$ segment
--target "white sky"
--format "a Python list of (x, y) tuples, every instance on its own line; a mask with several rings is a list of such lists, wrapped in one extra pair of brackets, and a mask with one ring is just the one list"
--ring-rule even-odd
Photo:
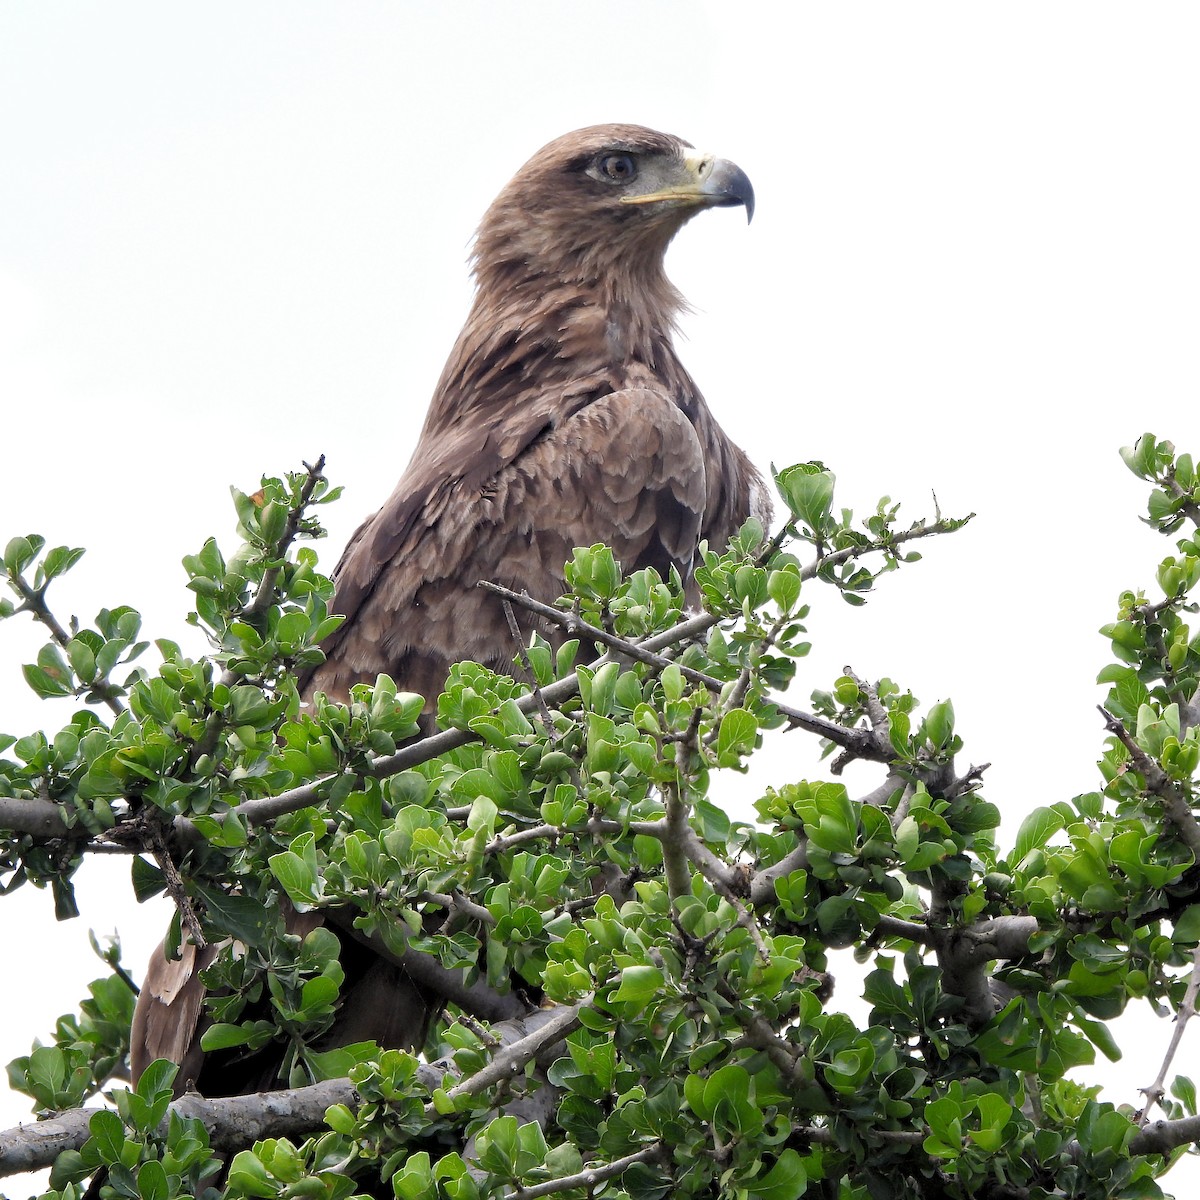
[[(228, 484), (246, 487), (322, 453), (348, 495), (330, 515), (329, 566), (355, 524), (384, 499), (408, 458), (429, 395), (470, 298), (465, 260), (471, 229), (500, 186), (544, 141), (580, 125), (622, 119), (669, 130), (741, 164), (755, 183), (759, 212), (748, 231), (736, 211), (706, 214), (687, 228), (670, 254), (671, 275), (694, 304), (681, 353), (722, 422), (762, 467), (819, 457), (839, 474), (839, 503), (868, 510), (882, 493), (904, 500), (907, 514), (979, 512), (977, 522), (883, 584), (865, 610), (817, 596), (811, 629), (816, 647), (791, 698), (801, 704), (850, 662), (861, 675), (895, 677), (928, 703), (952, 696), (971, 762), (992, 762), (984, 793), (1005, 812), (1007, 842), (1029, 808), (1094, 788), (1101, 737), (1094, 674), (1108, 659), (1097, 631), (1124, 586), (1149, 586), (1167, 544), (1136, 521), (1146, 494), (1115, 453), (1147, 428), (1200, 452), (1196, 399), (1200, 263), (1200, 9), (1189, 3), (832, 4), (282, 3), (179, 5), (8, 0), (0, 9), (0, 404), (5, 419), (0, 540), (32, 530), (90, 551), (51, 598), (88, 621), (101, 605), (136, 604), (152, 636), (186, 637), (182, 558), (212, 532), (232, 543)], [(48, 896), (27, 889), (4, 903), (4, 960), (35, 986), (3, 989), (0, 1064), (27, 1049), (102, 971), (86, 951), (86, 930), (119, 928), (136, 969), (163, 928), (162, 909), (135, 910), (124, 870), (106, 862), (81, 876), (82, 921), (56, 926)], [(68, 710), (35, 702), (18, 674), (42, 640), (25, 621), (0, 627), (0, 730), (61, 725)], [(1155, 1021), (1121, 1029), (1128, 1051), (1110, 1096), (1129, 1101), (1153, 1077), (1170, 1028)], [(809, 748), (785, 739), (767, 751), (752, 781), (730, 781), (731, 802), (813, 769)], [(24, 1098), (0, 1095), (0, 1128), (26, 1115)], [(1169, 1178), (1182, 1196), (1200, 1177), (1187, 1163)], [(1192, 1038), (1176, 1067), (1195, 1074)]]

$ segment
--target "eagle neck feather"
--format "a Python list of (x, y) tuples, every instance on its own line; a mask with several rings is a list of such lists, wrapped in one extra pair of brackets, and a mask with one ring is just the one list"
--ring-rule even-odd
[(476, 257), (478, 287), (472, 309), (439, 381), (423, 431), (423, 440), (451, 429), (469, 412), (489, 409), (498, 417), (510, 408), (549, 402), (559, 417), (591, 399), (632, 386), (659, 386), (688, 409), (699, 399), (694, 385), (674, 352), (673, 335), (684, 300), (662, 271), (661, 255), (612, 265), (602, 272), (577, 250), (571, 269), (533, 270), (531, 265)]

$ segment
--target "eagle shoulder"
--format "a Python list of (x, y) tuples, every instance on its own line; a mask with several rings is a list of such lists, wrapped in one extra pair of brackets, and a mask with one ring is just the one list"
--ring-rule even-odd
[(628, 571), (652, 565), (665, 575), (673, 565), (688, 575), (708, 505), (706, 453), (697, 429), (670, 396), (650, 386), (613, 391), (527, 433), (519, 450), (487, 463), (501, 437), (479, 439), (451, 469), (437, 447), (426, 448), (440, 469), (426, 483), (420, 466), (407, 472), (390, 501), (359, 530), (339, 565), (334, 610), (348, 616), (335, 643), (326, 645), (328, 661), (314, 671), (309, 688), (344, 697), (353, 683), (386, 671), (412, 689), (436, 695), (449, 663), (467, 658), (506, 670), (515, 652), (500, 603), (475, 585), (487, 579), (545, 598), (563, 589), (564, 566), (575, 546), (608, 543)]

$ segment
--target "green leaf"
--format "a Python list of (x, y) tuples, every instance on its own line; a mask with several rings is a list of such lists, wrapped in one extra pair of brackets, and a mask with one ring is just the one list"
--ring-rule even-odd
[(783, 469), (776, 475), (776, 482), (780, 493), (794, 516), (798, 518), (814, 532), (821, 532), (828, 520), (834, 493), (834, 475), (817, 462), (810, 462)]
[(4, 564), (9, 574), (15, 576), (21, 573), (32, 561), (44, 544), (44, 539), (38, 535), (32, 534), (27, 537), (14, 537), (7, 544), (4, 555)]
[(768, 593), (770, 597), (784, 613), (791, 613), (800, 599), (801, 581), (798, 571), (791, 569), (772, 570), (768, 577)]
[(756, 1182), (749, 1190), (750, 1200), (797, 1200), (807, 1189), (808, 1175), (804, 1164), (798, 1152), (790, 1148), (785, 1148), (768, 1173)]
[(65, 696), (71, 694), (72, 689), (68, 682), (65, 674), (52, 674), (40, 666), (29, 664), (22, 667), (24, 677), (30, 688), (41, 698), (48, 698)]
[(1177, 944), (1190, 945), (1200, 941), (1200, 904), (1194, 904), (1186, 908), (1174, 924), (1174, 940)]
[(217, 888), (197, 883), (194, 890), (208, 908), (210, 916), (223, 932), (244, 943), (252, 946), (260, 944), (266, 936), (270, 918), (262, 903), (249, 897), (228, 895)]
[(265, 1166), (253, 1151), (240, 1151), (234, 1158), (229, 1170), (228, 1182), (230, 1190), (248, 1197), (274, 1197), (280, 1195), (282, 1190), (272, 1177)]
[(134, 856), (131, 865), (132, 883), (136, 900), (141, 903), (165, 890), (166, 884), (165, 876), (156, 865), (140, 856)]
[(271, 872), (283, 887), (294, 907), (300, 912), (307, 912), (321, 899), (320, 883), (315, 866), (291, 850), (287, 850), (269, 857), (268, 864)]
[(1019, 829), (1011, 860), (1015, 864), (1022, 862), (1032, 849), (1043, 849), (1053, 835), (1064, 828), (1066, 822), (1062, 812), (1058, 808), (1038, 807), (1028, 814)]
[(664, 978), (661, 969), (654, 965), (644, 964), (622, 968), (619, 987), (613, 995), (611, 1000), (633, 1006), (636, 1011), (642, 1008), (663, 988)]
[(392, 1177), (392, 1185), (395, 1195), (403, 1200), (422, 1200), (426, 1197), (432, 1197), (437, 1194), (429, 1154), (422, 1151), (409, 1155), (402, 1168)]
[(214, 1023), (206, 1029), (201, 1038), (201, 1048), (206, 1052), (224, 1049), (247, 1044), (254, 1039), (256, 1031), (252, 1024), (239, 1025), (224, 1023)]
[(141, 1200), (168, 1200), (169, 1188), (166, 1171), (161, 1162), (157, 1160), (149, 1160), (141, 1165), (137, 1174), (137, 1184)]
[(718, 763), (723, 766), (737, 765), (741, 757), (754, 749), (758, 734), (758, 727), (754, 715), (745, 709), (740, 708), (731, 710), (724, 715), (721, 721), (718, 734), (717, 751)]
[(165, 1059), (156, 1059), (144, 1069), (137, 1085), (137, 1093), (148, 1101), (154, 1100), (163, 1093), (170, 1095), (174, 1081), (179, 1069), (175, 1063)]
[(109, 1164), (120, 1163), (125, 1141), (124, 1127), (119, 1116), (111, 1110), (104, 1109), (95, 1113), (89, 1121), (89, 1130), (94, 1139), (102, 1161)]
[(67, 571), (76, 564), (85, 552), (83, 548), (72, 548), (64, 546), (59, 546), (53, 548), (46, 553), (41, 566), (42, 575), (47, 581)]

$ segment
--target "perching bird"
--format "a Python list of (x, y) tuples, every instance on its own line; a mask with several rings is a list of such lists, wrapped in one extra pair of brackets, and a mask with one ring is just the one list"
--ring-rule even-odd
[[(482, 219), (473, 251), (476, 298), (436, 388), (416, 450), (389, 501), (356, 531), (337, 568), (333, 609), (347, 618), (324, 645), (326, 659), (305, 687), (344, 700), (351, 686), (386, 671), (402, 687), (435, 699), (452, 662), (469, 659), (506, 672), (515, 652), (502, 605), (476, 584), (491, 579), (549, 603), (564, 590), (564, 566), (574, 546), (608, 543), (628, 572), (648, 565), (688, 577), (701, 539), (721, 549), (751, 513), (768, 519), (767, 489), (744, 453), (723, 432), (676, 355), (671, 338), (684, 301), (664, 273), (664, 253), (677, 230), (703, 208), (740, 205), (753, 215), (754, 193), (743, 170), (671, 136), (630, 124), (584, 128), (555, 140), (534, 155), (501, 192)], [(156, 1056), (183, 1063), (180, 1079), (227, 1090), (253, 1088), (253, 1079), (206, 1080), (197, 1038), (203, 993), (186, 950), (184, 964), (155, 955), (138, 1003), (132, 1059), (135, 1077)], [(377, 960), (347, 967), (343, 1009), (325, 1044), (372, 1038), (392, 1047), (421, 1044), (428, 1010), (416, 986), (393, 965)], [(364, 952), (344, 937), (345, 958)]]
[(663, 272), (666, 246), (685, 222), (706, 207), (755, 204), (749, 179), (735, 164), (696, 151), (680, 139), (637, 126), (608, 124), (567, 134), (539, 151), (503, 190), (482, 219), (474, 247), (475, 301), (435, 391), (415, 453), (390, 498), (354, 535), (337, 569), (334, 609), (348, 618), (324, 646), (328, 660), (312, 675), (311, 688), (344, 699), (351, 685), (386, 672), (406, 689), (436, 698), (452, 662), (467, 659), (508, 672), (514, 652), (502, 605), (475, 585), (483, 578), (551, 602), (563, 591), (563, 567), (573, 547), (606, 542), (626, 569), (677, 567), (686, 580), (701, 538), (721, 549), (753, 510), (766, 508), (766, 488), (746, 456), (722, 431), (675, 353), (671, 337), (684, 300)]

